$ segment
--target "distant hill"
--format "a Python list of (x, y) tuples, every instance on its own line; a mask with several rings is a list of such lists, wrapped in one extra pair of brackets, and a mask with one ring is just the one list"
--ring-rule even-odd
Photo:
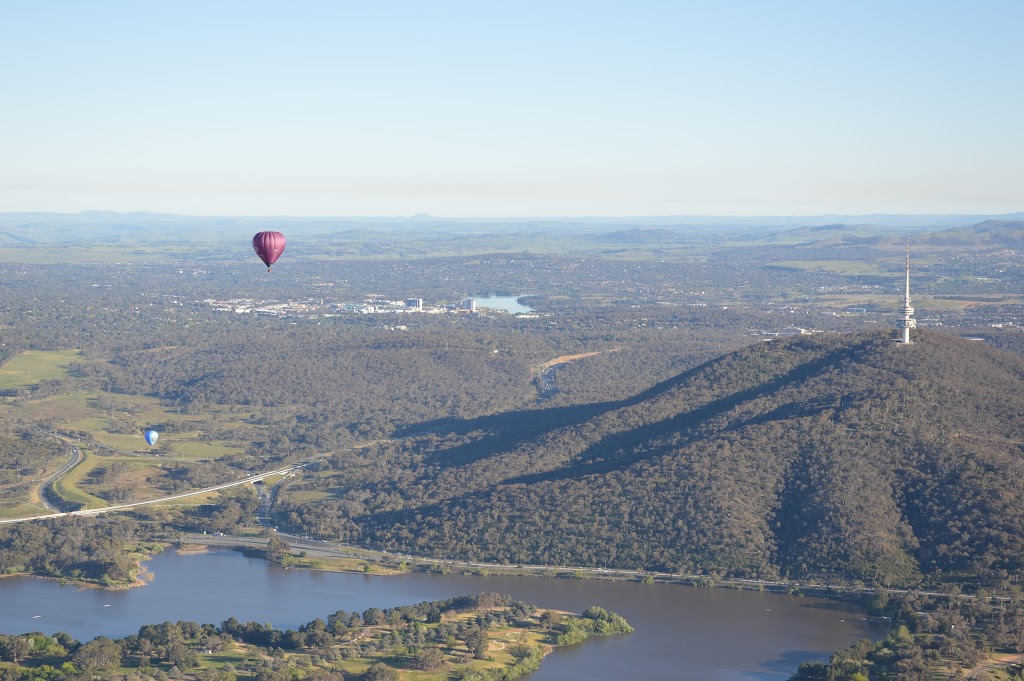
[(941, 247), (958, 246), (973, 248), (1002, 248), (1019, 249), (1024, 248), (1024, 220), (987, 220), (977, 224), (961, 228), (955, 228), (932, 233), (923, 239), (924, 244)]
[(294, 235), (330, 237), (340, 231), (361, 230), (427, 233), (482, 234), (522, 231), (535, 232), (553, 230), (588, 234), (619, 243), (659, 243), (677, 241), (680, 234), (709, 233), (751, 234), (756, 235), (791, 230), (782, 241), (817, 240), (828, 237), (822, 230), (833, 230), (835, 235), (864, 233), (873, 236), (897, 229), (914, 231), (968, 227), (986, 220), (1014, 221), (1024, 219), (1024, 214), (996, 215), (920, 215), (720, 216), (681, 216), (462, 218), (438, 217), (423, 214), (406, 217), (199, 216), (144, 212), (121, 212), (94, 210), (77, 213), (17, 212), (0, 213), (0, 232), (6, 232), (8, 242), (27, 243), (134, 243), (156, 238), (208, 240), (212, 238), (234, 238), (234, 233), (245, 234), (263, 229), (282, 229)]
[(760, 577), (839, 577), (901, 586), (965, 575), (998, 582), (1024, 568), (1024, 359), (974, 342), (922, 330), (910, 346), (898, 345), (887, 334), (800, 337), (752, 346), (689, 371), (627, 401), (559, 410), (541, 410), (480, 419), (455, 427), (458, 445), (432, 450), (422, 441), (412, 449), (428, 453), (396, 460), (392, 486), (354, 482), (337, 500), (299, 510), (304, 521), (352, 526), (362, 540), (385, 546), (473, 559), (517, 563), (581, 564)]
[(648, 244), (671, 243), (680, 241), (681, 237), (680, 233), (665, 228), (636, 228), (628, 230), (623, 230), (595, 236), (593, 241), (620, 244)]
[(1021, 248), (1024, 244), (1024, 220), (1019, 213), (999, 219), (989, 219), (963, 223), (950, 226), (945, 220), (898, 225), (903, 233), (894, 233), (897, 225), (881, 223), (842, 223), (805, 225), (773, 232), (764, 237), (766, 244), (824, 247), (861, 246), (877, 247), (883, 250), (894, 248), (902, 250), (904, 237), (911, 235), (913, 248), (928, 247), (942, 249), (953, 247), (978, 249), (993, 248)]

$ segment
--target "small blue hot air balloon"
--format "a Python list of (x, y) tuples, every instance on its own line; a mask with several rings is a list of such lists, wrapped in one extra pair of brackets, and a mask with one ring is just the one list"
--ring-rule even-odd
[(146, 441), (150, 446), (154, 445), (157, 441), (159, 436), (158, 431), (153, 430), (146, 431), (144, 436)]

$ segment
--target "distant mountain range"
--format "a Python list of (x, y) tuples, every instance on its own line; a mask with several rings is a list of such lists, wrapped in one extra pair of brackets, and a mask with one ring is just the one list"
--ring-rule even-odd
[(614, 237), (623, 232), (627, 242), (674, 241), (681, 234), (690, 235), (703, 232), (766, 233), (799, 229), (834, 230), (857, 229), (918, 231), (969, 227), (989, 220), (1024, 221), (1024, 212), (1005, 215), (904, 215), (731, 217), (727, 216), (549, 217), (503, 218), (446, 218), (421, 215), (406, 217), (307, 217), (267, 216), (263, 217), (191, 216), (144, 212), (87, 211), (73, 214), (37, 212), (0, 213), (0, 245), (89, 242), (130, 243), (158, 238), (207, 240), (268, 229), (278, 229), (305, 236), (328, 235), (347, 230), (364, 230), (423, 233), (440, 232), (475, 234), (509, 231), (573, 231), (596, 235), (608, 232)]
[(894, 585), (969, 578), (997, 582), (1022, 572), (1024, 557), (1024, 359), (967, 339), (921, 330), (911, 345), (896, 344), (888, 334), (805, 336), (754, 345), (682, 374), (623, 402), (493, 416), (461, 424), (455, 431), (471, 439), (456, 447), (437, 452), (408, 470), (408, 489), (394, 492), (413, 500), (406, 508), (351, 517), (367, 542), (478, 560), (552, 564), (584, 564), (751, 577), (840, 578)]

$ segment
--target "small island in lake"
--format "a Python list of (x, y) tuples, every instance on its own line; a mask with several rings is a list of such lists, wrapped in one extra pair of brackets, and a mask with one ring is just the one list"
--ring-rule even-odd
[(590, 637), (632, 633), (632, 627), (619, 615), (594, 606), (579, 615), (535, 607), (499, 594), (480, 594), (387, 609), (369, 608), (361, 613), (339, 610), (323, 620), (318, 618), (293, 630), (278, 630), (264, 624), (228, 619), (219, 625), (184, 622), (144, 625), (137, 634), (116, 640), (100, 637), (82, 644), (65, 634), (28, 633), (20, 636), (0, 635), (0, 681), (39, 679), (58, 681), (86, 678), (140, 680), (194, 679), (198, 681), (291, 681), (296, 678), (318, 681), (414, 679), (428, 681), (456, 678), (466, 681), (508, 681), (537, 670), (544, 656), (555, 647), (573, 645)]

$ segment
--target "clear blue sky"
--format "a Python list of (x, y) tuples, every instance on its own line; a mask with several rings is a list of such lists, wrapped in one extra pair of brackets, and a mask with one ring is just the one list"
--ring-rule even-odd
[(521, 216), (532, 215), (761, 215), (888, 212), (1001, 213), (1024, 210), (1024, 3), (1019, 0), (630, 2), (438, 1), (229, 2), (180, 0), (142, 2), (0, 0), (0, 211), (145, 210), (197, 214)]

